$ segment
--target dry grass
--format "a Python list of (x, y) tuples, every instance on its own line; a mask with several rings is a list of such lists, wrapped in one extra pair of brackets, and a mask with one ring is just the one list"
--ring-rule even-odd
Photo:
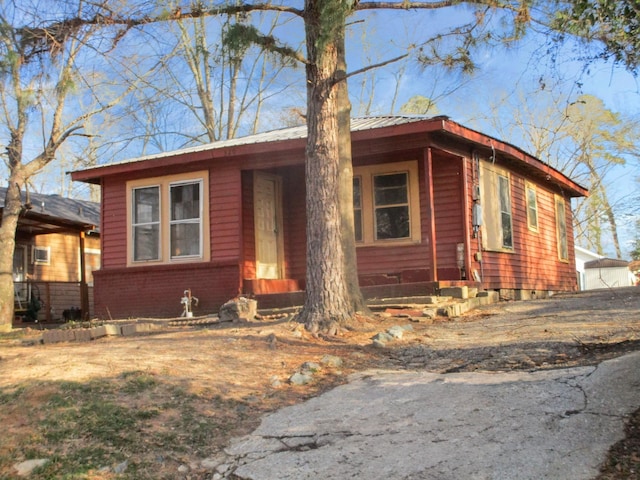
[[(262, 414), (316, 395), (329, 387), (345, 382), (350, 373), (367, 368), (422, 368), (435, 371), (524, 368), (550, 368), (555, 365), (593, 362), (637, 348), (640, 335), (640, 292), (621, 299), (609, 296), (597, 298), (579, 307), (571, 296), (561, 304), (543, 301), (510, 303), (485, 308), (471, 315), (451, 321), (412, 323), (413, 331), (383, 350), (370, 345), (373, 334), (410, 320), (377, 316), (359, 329), (330, 340), (310, 336), (294, 323), (284, 320), (167, 329), (147, 336), (109, 337), (86, 343), (37, 344), (38, 331), (23, 329), (0, 338), (0, 479), (15, 478), (14, 464), (27, 459), (48, 458), (51, 462), (32, 473), (32, 479), (210, 479), (212, 473), (200, 467), (199, 460), (214, 456), (234, 437), (248, 433), (258, 425)], [(639, 450), (638, 429), (634, 427), (629, 438), (633, 441), (616, 454), (607, 480), (637, 477)], [(341, 356), (345, 364), (340, 369), (324, 367), (309, 386), (293, 386), (286, 381), (305, 361), (317, 362), (326, 354)], [(496, 363), (496, 354), (487, 351), (498, 346), (503, 354)], [(113, 468), (127, 464), (123, 473), (115, 474)]]

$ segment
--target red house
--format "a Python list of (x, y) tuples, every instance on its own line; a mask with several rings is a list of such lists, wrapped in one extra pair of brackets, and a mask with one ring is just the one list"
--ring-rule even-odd
[[(354, 209), (359, 278), (365, 297), (435, 294), (444, 286), (465, 285), (506, 292), (539, 292), (577, 290), (570, 198), (587, 195), (587, 190), (548, 165), (512, 145), (460, 125), (446, 118), (378, 117), (352, 120)], [(195, 315), (216, 312), (222, 303), (240, 294), (256, 295), (262, 308), (302, 303), (305, 274), (305, 194), (304, 161), (306, 127), (294, 127), (72, 172), (72, 179), (102, 186), (101, 233), (101, 269), (94, 273), (95, 312), (99, 317), (176, 316), (182, 312), (180, 301), (186, 288), (200, 300)]]

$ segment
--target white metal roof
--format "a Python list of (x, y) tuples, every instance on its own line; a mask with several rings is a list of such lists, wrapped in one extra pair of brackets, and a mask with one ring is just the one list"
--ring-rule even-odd
[[(126, 164), (192, 153), (217, 150), (232, 147), (307, 138), (307, 125), (293, 127), (283, 128), (247, 136), (213, 142), (182, 149), (147, 155), (116, 162), (84, 168), (83, 171), (89, 171), (96, 168), (102, 168), (106, 166)], [(351, 118), (351, 131), (361, 131), (422, 121), (438, 117), (414, 116), (383, 116), (356, 118)]]

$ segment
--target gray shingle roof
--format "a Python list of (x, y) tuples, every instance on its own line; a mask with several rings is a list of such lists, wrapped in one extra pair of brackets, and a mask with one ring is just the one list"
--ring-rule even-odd
[[(100, 204), (95, 202), (90, 201), (67, 198), (57, 195), (52, 195), (33, 193), (29, 193), (31, 208), (30, 212), (37, 215), (41, 220), (45, 221), (48, 219), (59, 219), (69, 222), (78, 226), (85, 225), (93, 225), (97, 227), (100, 221)], [(0, 187), (0, 208), (4, 207), (7, 187)], [(23, 192), (23, 201), (26, 202), (25, 194)]]
[(620, 267), (629, 267), (629, 262), (624, 260), (616, 259), (603, 258), (587, 262), (583, 265), (585, 269), (605, 268)]

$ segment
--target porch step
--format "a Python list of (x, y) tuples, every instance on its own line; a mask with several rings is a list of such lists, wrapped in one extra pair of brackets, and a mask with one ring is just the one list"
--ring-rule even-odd
[(460, 316), (481, 306), (497, 303), (500, 301), (499, 292), (488, 291), (486, 292), (479, 292), (477, 296), (469, 298), (462, 298), (451, 296), (427, 296), (378, 299), (374, 302), (369, 302), (369, 308), (373, 311), (402, 310), (413, 311), (425, 311), (429, 310), (440, 316), (452, 318)]

